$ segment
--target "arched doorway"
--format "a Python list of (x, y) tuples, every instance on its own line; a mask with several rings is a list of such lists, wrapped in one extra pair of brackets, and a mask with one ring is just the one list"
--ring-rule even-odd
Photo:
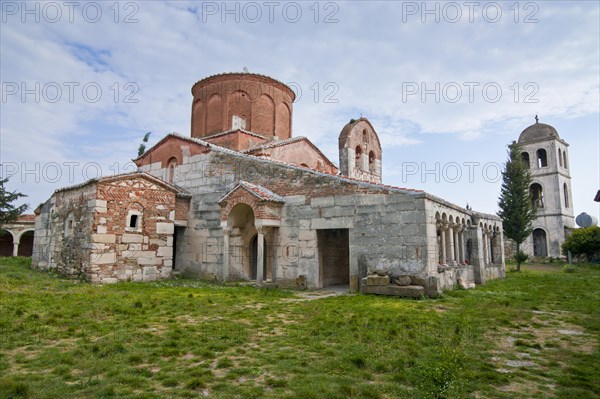
[(244, 279), (256, 279), (256, 260), (257, 252), (252, 248), (256, 245), (252, 243), (257, 240), (257, 231), (255, 225), (255, 218), (253, 209), (250, 205), (243, 203), (238, 203), (229, 212), (227, 225), (231, 232), (229, 239), (229, 254), (228, 277), (236, 277)]
[[(250, 258), (250, 278), (255, 281), (257, 277), (258, 265), (258, 234), (255, 234), (252, 238), (250, 242), (249, 248)], [(263, 245), (263, 249), (264, 253), (262, 258), (263, 262), (262, 269), (263, 267), (263, 275), (265, 279), (269, 279), (271, 277), (268, 275), (267, 264), (267, 257), (268, 251), (266, 239)]]
[(9, 231), (5, 230), (0, 230), (0, 257), (5, 257), (12, 256), (13, 254), (13, 236)]
[(546, 234), (543, 229), (537, 228), (532, 232), (533, 242), (534, 256), (545, 257), (547, 256), (547, 245)]
[(18, 252), (18, 256), (31, 257), (32, 255), (33, 249), (34, 231), (30, 230), (25, 232), (20, 236), (19, 243)]

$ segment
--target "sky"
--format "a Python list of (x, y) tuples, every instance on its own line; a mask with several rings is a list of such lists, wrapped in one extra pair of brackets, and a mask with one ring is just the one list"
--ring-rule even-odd
[(38, 2), (4, 1), (0, 3), (0, 81), (0, 177), (9, 177), (8, 189), (24, 193), (31, 210), (50, 197), (55, 189), (96, 177), (135, 170), (132, 163), (145, 132), (151, 132), (149, 146), (171, 132), (190, 135), (192, 84), (205, 77), (224, 72), (250, 72), (268, 75), (291, 86), (297, 95), (293, 111), (293, 136), (307, 136), (337, 165), (338, 159), (337, 137), (348, 120), (362, 116), (370, 120), (382, 142), (383, 183), (424, 190), (458, 205), (496, 214), (501, 181), (500, 173), (507, 156), (507, 147), (539, 115), (540, 121), (554, 126), (568, 144), (574, 211), (599, 216), (600, 204), (592, 201), (600, 185), (600, 9), (598, 1), (415, 2), (409, 1), (240, 2), (184, 1), (52, 1)]

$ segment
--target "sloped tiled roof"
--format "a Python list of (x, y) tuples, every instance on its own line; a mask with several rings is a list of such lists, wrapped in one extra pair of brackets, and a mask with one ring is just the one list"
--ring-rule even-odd
[(203, 140), (205, 140), (219, 137), (234, 133), (238, 131), (240, 131), (248, 135), (267, 140), (267, 137), (264, 136), (260, 134), (242, 129), (233, 129), (225, 131), (217, 133), (216, 133), (212, 135), (202, 137)]
[(221, 198), (218, 202), (220, 203), (227, 199), (231, 194), (240, 188), (244, 189), (251, 194), (264, 201), (283, 203), (286, 202), (284, 198), (274, 193), (270, 190), (264, 187), (245, 181), (240, 181), (237, 185)]
[(55, 190), (55, 193), (77, 189), (93, 183), (106, 182), (114, 180), (119, 179), (130, 177), (140, 177), (145, 178), (176, 192), (178, 196), (186, 197), (191, 196), (186, 190), (180, 187), (165, 181), (149, 174), (145, 172), (137, 171), (132, 172), (124, 173), (112, 176), (108, 176), (90, 179), (82, 183), (61, 188)]
[(255, 146), (241, 152), (249, 154), (255, 151), (266, 149), (270, 149), (283, 146), (289, 145), (294, 143), (303, 141), (307, 143), (311, 147), (331, 166), (335, 167), (337, 170), (337, 166), (332, 162), (321, 152), (319, 148), (310, 141), (307, 137), (303, 136), (299, 136), (283, 140), (273, 141)]

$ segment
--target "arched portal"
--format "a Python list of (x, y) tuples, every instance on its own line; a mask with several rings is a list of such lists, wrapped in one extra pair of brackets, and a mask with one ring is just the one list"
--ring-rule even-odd
[[(250, 257), (250, 279), (255, 280), (257, 279), (259, 253), (258, 242), (258, 234), (255, 234), (252, 238), (250, 242), (249, 249)], [(263, 270), (262, 274), (266, 280), (270, 279), (267, 266), (267, 258), (268, 251), (267, 244), (266, 240), (263, 244), (262, 268)]]
[(18, 251), (18, 256), (31, 257), (33, 252), (34, 233), (33, 229), (28, 231), (26, 231), (20, 235)]
[(256, 279), (256, 262), (251, 259), (256, 256), (257, 252), (252, 252), (252, 242), (257, 236), (257, 230), (255, 226), (255, 217), (254, 212), (251, 206), (245, 203), (238, 203), (233, 207), (229, 213), (227, 221), (227, 226), (230, 232), (229, 239), (229, 274), (235, 276), (246, 279)]
[(537, 228), (532, 232), (534, 251), (534, 256), (545, 257), (547, 256), (547, 244), (546, 233), (543, 229)]
[(3, 257), (13, 256), (13, 246), (14, 242), (13, 239), (13, 235), (7, 230), (0, 230), (0, 256)]

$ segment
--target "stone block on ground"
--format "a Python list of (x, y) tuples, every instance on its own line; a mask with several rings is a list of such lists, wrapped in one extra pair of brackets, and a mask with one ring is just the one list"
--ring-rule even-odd
[(367, 286), (385, 286), (389, 285), (390, 280), (389, 276), (369, 275), (366, 279)]
[(411, 285), (411, 283), (412, 281), (410, 276), (402, 276), (395, 279), (394, 278), (394, 283), (399, 286), (406, 286)]

